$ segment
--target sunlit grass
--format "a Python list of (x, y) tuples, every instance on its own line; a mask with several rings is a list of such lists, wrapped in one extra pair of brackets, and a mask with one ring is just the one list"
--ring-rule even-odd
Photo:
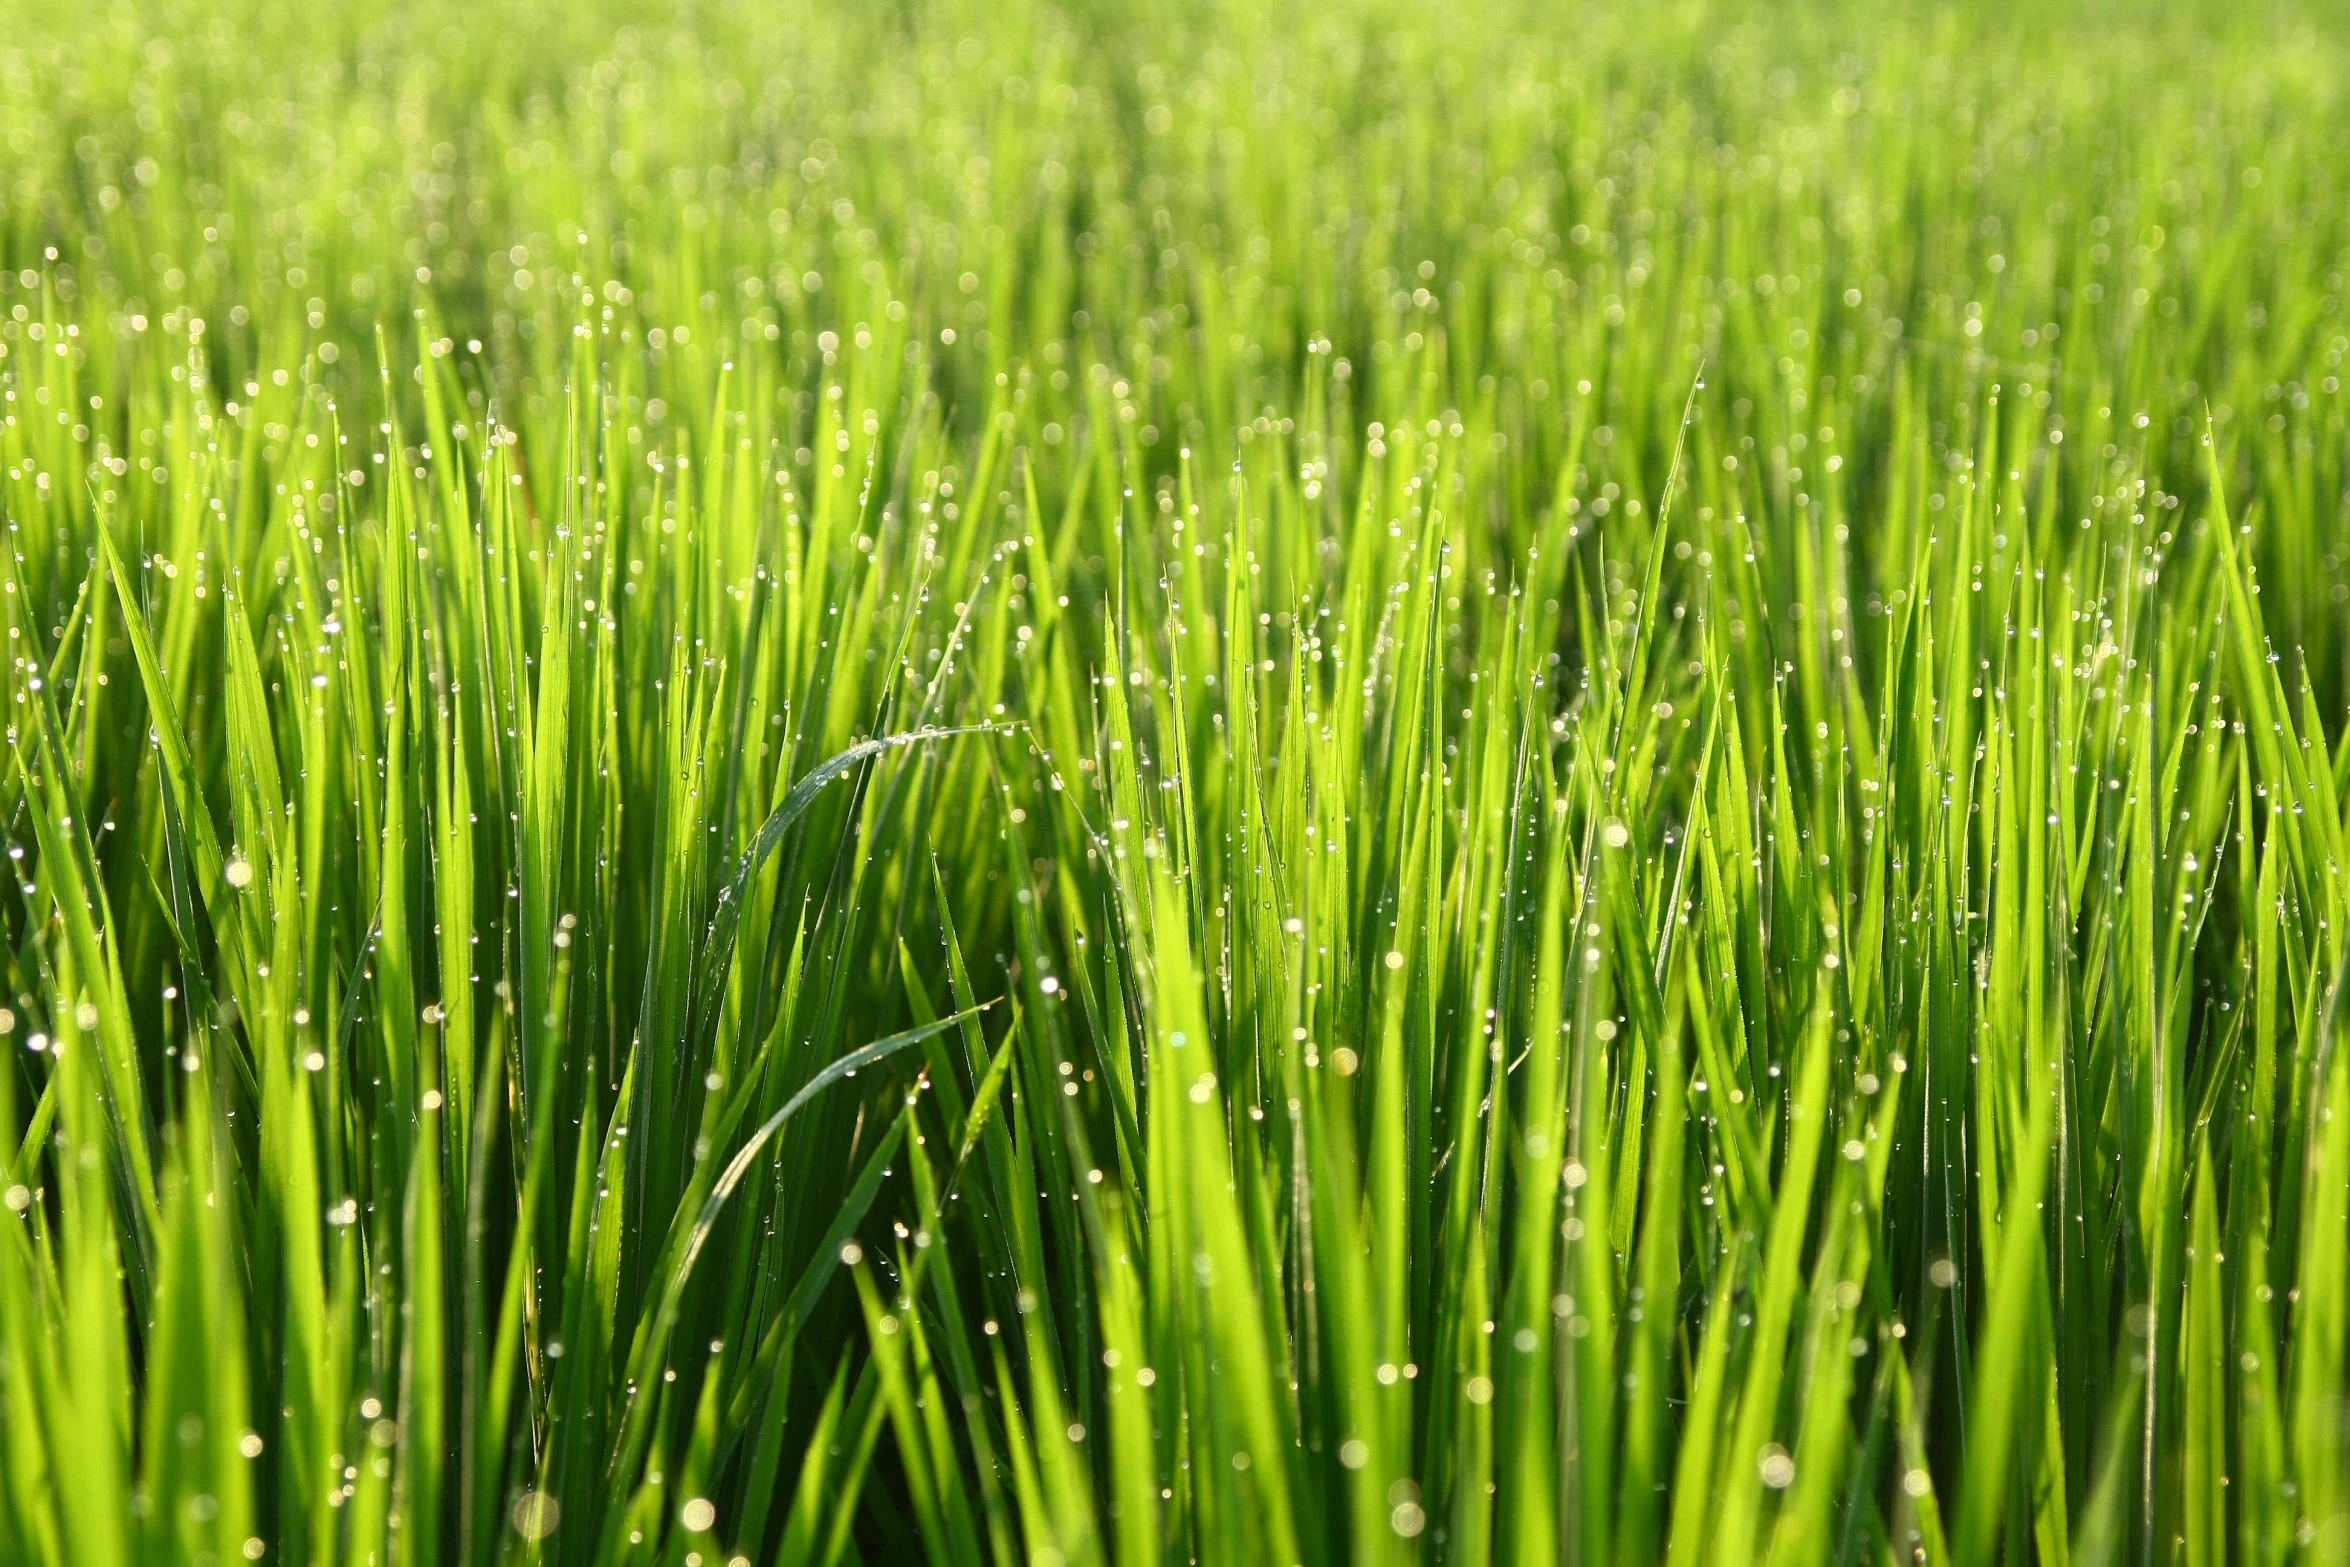
[(15, 10), (0, 46), (0, 609), (10, 653), (0, 901), (0, 1562), (880, 1564), (1671, 1563), (2350, 1562), (2350, 1070), (2336, 1005), (2350, 905), (2350, 443), (2340, 382), (2350, 343), (2350, 52), (2323, 8), (1845, 10), (1134, 6), (728, 7), (180, 4)]

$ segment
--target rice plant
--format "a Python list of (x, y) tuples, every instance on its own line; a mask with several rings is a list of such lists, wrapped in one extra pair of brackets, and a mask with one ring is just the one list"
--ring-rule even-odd
[(1722, 8), (996, 0), (770, 9), (652, 0), (336, 7), (99, 0), (0, 12), (0, 609), (10, 652), (0, 808), (0, 1562), (1045, 1567), (2350, 1562), (2350, 1056), (2342, 1007), (2350, 797), (2350, 40), (2324, 4)]

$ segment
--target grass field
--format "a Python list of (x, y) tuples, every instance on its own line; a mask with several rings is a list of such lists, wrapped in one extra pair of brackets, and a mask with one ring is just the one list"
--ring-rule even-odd
[(532, 0), (394, 5), (0, 6), (0, 610), (10, 653), (0, 798), (0, 1563), (1058, 1567), (2350, 1562), (2350, 843), (2350, 31), (2333, 5), (1628, 8), (911, 0), (905, 8)]

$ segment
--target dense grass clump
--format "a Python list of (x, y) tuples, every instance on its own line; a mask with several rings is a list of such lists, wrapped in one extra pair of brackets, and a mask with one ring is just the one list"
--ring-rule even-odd
[(10, 655), (0, 805), (0, 1562), (932, 1566), (2350, 1562), (2350, 1050), (2341, 1049), (2350, 795), (2350, 43), (2327, 7), (1799, 9), (1146, 5), (277, 4), (12, 6), (0, 53), (0, 609)]

